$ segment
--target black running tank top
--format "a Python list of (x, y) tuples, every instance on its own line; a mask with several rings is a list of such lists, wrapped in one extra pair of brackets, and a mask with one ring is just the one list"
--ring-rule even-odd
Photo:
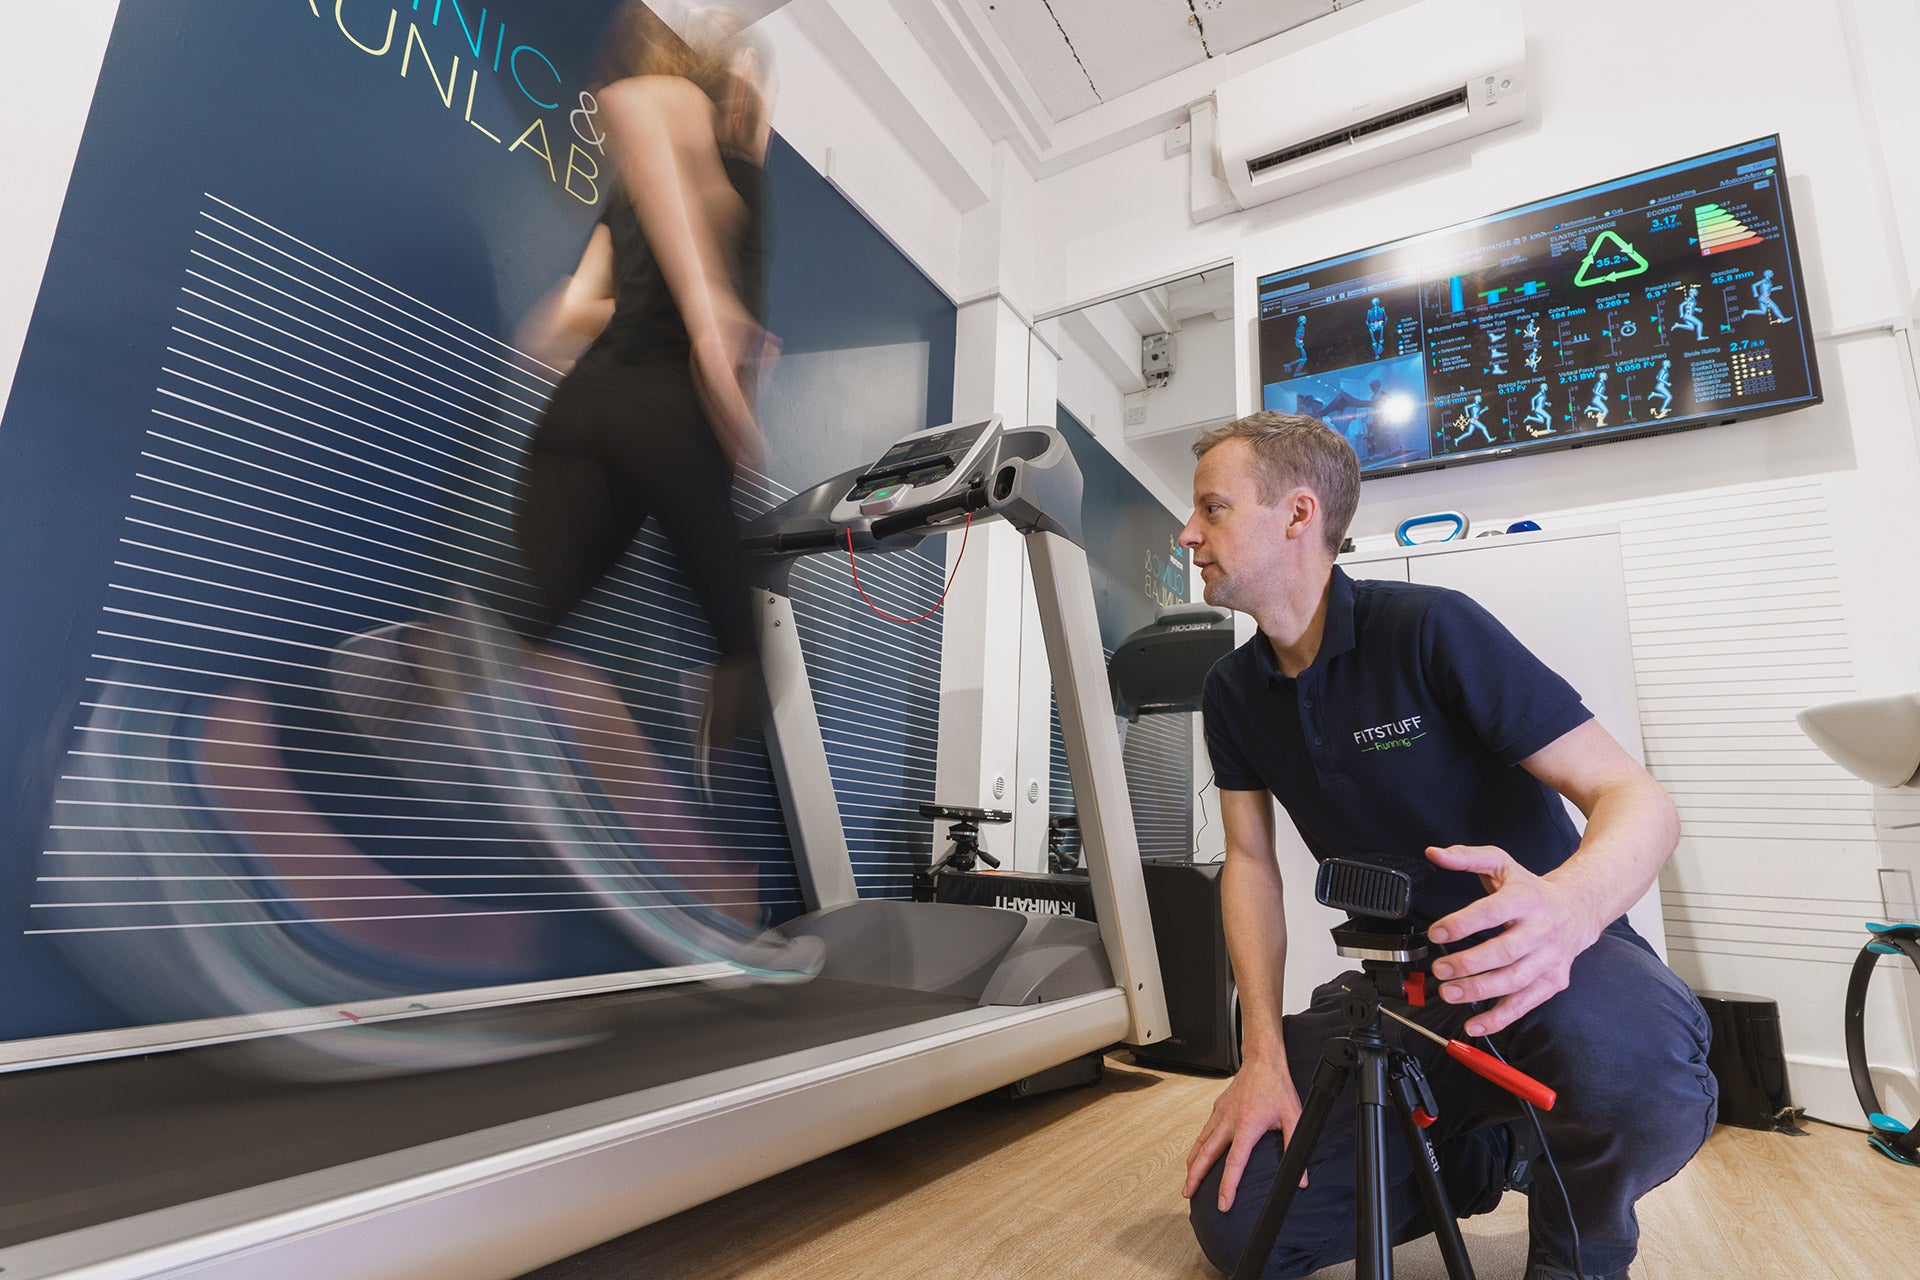
[[(621, 188), (613, 189), (599, 222), (610, 230), (614, 264), (614, 312), (605, 330), (581, 357), (579, 365), (591, 368), (618, 366), (666, 366), (687, 369), (690, 356), (690, 337), (630, 200)], [(746, 159), (724, 157), (726, 175), (745, 206), (745, 215), (731, 244), (721, 245), (736, 295), (756, 321), (764, 320), (767, 225), (764, 170)]]

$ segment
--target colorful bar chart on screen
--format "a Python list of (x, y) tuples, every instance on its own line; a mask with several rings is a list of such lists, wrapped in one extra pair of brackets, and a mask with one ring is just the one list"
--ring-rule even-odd
[(1716, 203), (1704, 203), (1695, 208), (1698, 239), (1702, 255), (1706, 256), (1761, 243), (1764, 239)]

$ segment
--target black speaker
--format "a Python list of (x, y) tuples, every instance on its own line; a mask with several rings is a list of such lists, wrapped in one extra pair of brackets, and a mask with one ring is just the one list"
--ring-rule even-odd
[(1239, 1002), (1226, 945), (1220, 899), (1221, 864), (1171, 859), (1147, 859), (1142, 866), (1171, 1025), (1169, 1038), (1132, 1050), (1135, 1059), (1146, 1064), (1234, 1073), (1239, 1068), (1241, 1043)]

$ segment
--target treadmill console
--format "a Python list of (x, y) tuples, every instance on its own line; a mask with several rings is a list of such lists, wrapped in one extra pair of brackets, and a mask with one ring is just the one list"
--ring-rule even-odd
[(849, 523), (861, 517), (875, 517), (929, 505), (964, 488), (988, 455), (1000, 433), (1000, 420), (996, 418), (965, 426), (946, 425), (908, 435), (895, 442), (878, 460), (859, 474), (843, 498), (836, 505), (831, 518), (836, 523)]

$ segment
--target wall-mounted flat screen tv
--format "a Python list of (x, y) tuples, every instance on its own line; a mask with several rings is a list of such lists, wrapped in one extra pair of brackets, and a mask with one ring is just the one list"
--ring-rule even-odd
[(1259, 277), (1259, 363), (1265, 408), (1320, 417), (1351, 440), (1369, 478), (1722, 423), (1818, 403), (1821, 397), (1803, 278), (1793, 232), (1777, 135), (1507, 210), (1465, 224)]

